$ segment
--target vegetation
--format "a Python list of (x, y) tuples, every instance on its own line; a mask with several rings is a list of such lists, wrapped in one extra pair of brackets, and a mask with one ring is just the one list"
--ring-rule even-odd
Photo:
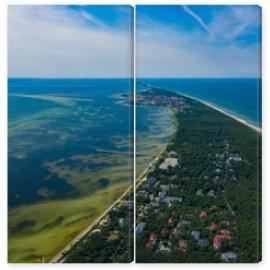
[(64, 263), (127, 263), (133, 261), (133, 201), (128, 200), (128, 201), (121, 202), (113, 209), (107, 215), (91, 232), (82, 239), (73, 247), (64, 254)]
[[(136, 257), (138, 262), (223, 262), (227, 251), (236, 256), (230, 261), (243, 262), (257, 262), (261, 260), (261, 138), (261, 134), (225, 115), (197, 101), (174, 93), (154, 88), (139, 95), (138, 105), (165, 106), (170, 107), (174, 111), (177, 127), (166, 150), (160, 158), (153, 169), (148, 173), (147, 179), (153, 177), (157, 180), (149, 185), (148, 179), (137, 189), (137, 223), (141, 222), (145, 223), (143, 234), (137, 237), (137, 253)], [(160, 169), (160, 165), (170, 154), (170, 150), (175, 152), (180, 165), (166, 170)], [(169, 186), (165, 196), (172, 196), (183, 199), (182, 203), (166, 203), (161, 194), (164, 186)], [(217, 248), (214, 247), (214, 236), (220, 237), (221, 232), (228, 233)], [(200, 231), (200, 239), (207, 240), (205, 246), (201, 246), (199, 241), (192, 236), (193, 231)], [(206, 216), (201, 217), (201, 212), (206, 212)], [(177, 100), (178, 106), (173, 105)]]

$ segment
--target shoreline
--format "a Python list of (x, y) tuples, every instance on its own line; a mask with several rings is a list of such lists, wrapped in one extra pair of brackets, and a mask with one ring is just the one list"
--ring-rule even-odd
[(207, 106), (208, 107), (213, 109), (231, 118), (248, 127), (252, 129), (258, 133), (262, 133), (262, 129), (250, 123), (246, 120), (235, 115), (231, 113), (230, 113), (224, 109), (221, 108), (211, 103), (200, 99), (195, 97), (180, 93), (180, 95), (184, 96), (185, 97), (190, 98), (199, 102)]

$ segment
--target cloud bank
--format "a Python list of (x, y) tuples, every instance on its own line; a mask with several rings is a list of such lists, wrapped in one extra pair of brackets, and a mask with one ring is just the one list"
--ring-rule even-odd
[[(175, 6), (179, 11), (179, 20), (182, 23), (178, 25), (159, 20), (158, 15), (156, 20), (147, 16), (147, 14), (143, 14), (137, 22), (137, 77), (256, 77), (260, 76), (260, 9), (255, 6), (224, 6), (218, 10), (214, 9), (209, 11), (207, 20), (193, 11), (191, 7), (182, 6), (182, 8)], [(143, 8), (140, 8), (136, 13), (143, 12)], [(205, 9), (201, 5), (200, 9)]]
[(87, 11), (82, 8), (77, 10), (73, 10), (63, 6), (10, 6), (8, 12), (8, 71), (9, 77), (49, 77), (53, 78), (108, 77), (130, 77), (132, 74), (131, 66), (133, 54), (131, 49), (132, 39), (131, 18), (126, 21), (127, 27), (124, 28), (107, 25)]

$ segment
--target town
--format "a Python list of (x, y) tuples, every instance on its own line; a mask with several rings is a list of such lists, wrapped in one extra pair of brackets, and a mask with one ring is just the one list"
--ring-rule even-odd
[[(137, 184), (136, 201), (136, 257), (138, 262), (221, 262), (232, 263), (246, 260), (252, 246), (257, 245), (253, 239), (257, 229), (254, 221), (250, 221), (244, 217), (244, 211), (240, 210), (244, 206), (243, 200), (247, 195), (254, 199), (257, 193), (251, 190), (251, 186), (256, 183), (250, 167), (253, 163), (254, 153), (249, 152), (249, 146), (245, 146), (237, 137), (237, 132), (243, 132), (240, 124), (236, 126), (234, 121), (211, 109), (197, 101), (171, 92), (158, 89), (153, 89), (139, 94), (138, 105), (163, 106), (170, 107), (174, 110), (177, 128), (166, 148), (141, 181)], [(236, 193), (246, 186), (249, 190), (238, 195)], [(225, 133), (236, 131), (234, 136), (229, 136)], [(210, 121), (217, 123), (209, 126)], [(248, 221), (251, 226), (246, 228)], [(205, 117), (206, 113), (210, 117)], [(226, 125), (231, 128), (226, 129)], [(251, 136), (246, 138), (250, 140)]]

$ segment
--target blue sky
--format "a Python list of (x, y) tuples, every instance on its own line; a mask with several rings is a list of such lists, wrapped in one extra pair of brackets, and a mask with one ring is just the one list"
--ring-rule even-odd
[(261, 28), (260, 15), (260, 8), (257, 6), (204, 6), (200, 5), (180, 6), (142, 6), (136, 7), (137, 39), (137, 77), (255, 77), (259, 76), (260, 56), (260, 32)]
[(129, 6), (112, 6), (108, 5), (104, 6), (75, 6), (31, 5), (29, 6), (9, 6), (8, 15), (8, 67), (9, 77), (55, 77), (59, 78), (100, 77), (130, 77), (132, 73), (131, 65), (132, 61), (132, 53), (131, 48), (133, 33), (133, 9)]
[[(44, 6), (32, 5), (28, 6), (10, 6), (8, 14), (8, 53), (9, 77), (66, 77), (70, 78), (85, 77), (129, 77), (132, 73), (131, 67), (132, 59), (132, 8), (128, 6), (99, 5), (93, 6), (58, 6), (48, 5)], [(137, 33), (136, 56), (138, 77), (259, 77), (260, 55), (260, 8), (256, 6), (202, 6), (198, 5), (182, 6), (155, 6), (137, 6), (136, 11)]]

